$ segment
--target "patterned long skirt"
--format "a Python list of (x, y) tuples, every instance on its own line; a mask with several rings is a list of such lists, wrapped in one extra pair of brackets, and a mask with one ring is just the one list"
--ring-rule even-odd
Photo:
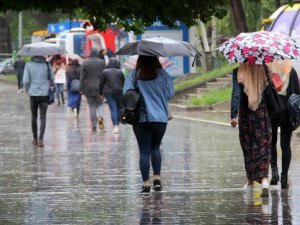
[(268, 115), (265, 103), (262, 101), (256, 111), (250, 109), (244, 104), (240, 104), (239, 119), (239, 137), (241, 146), (243, 151), (245, 168), (248, 180), (253, 180), (261, 183), (261, 178), (267, 178), (268, 174), (271, 157), (271, 152), (272, 130), (270, 119)]

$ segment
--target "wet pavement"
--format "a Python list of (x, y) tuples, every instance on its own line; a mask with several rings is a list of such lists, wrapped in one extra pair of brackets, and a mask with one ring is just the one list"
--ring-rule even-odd
[(66, 106), (50, 105), (48, 111), (44, 148), (37, 148), (31, 145), (31, 137), (29, 100), (26, 94), (18, 94), (16, 86), (0, 83), (0, 225), (24, 224), (29, 225), (68, 224), (72, 225), (125, 224), (266, 224), (300, 224), (300, 138), (293, 136), (292, 147), (292, 159), (290, 171), (290, 189), (282, 192), (279, 186), (272, 186), (270, 198), (261, 199), (259, 189), (244, 195), (241, 188), (245, 181), (243, 158), (238, 139), (238, 131), (227, 126), (203, 121), (180, 119), (180, 114), (173, 113), (177, 117), (171, 120), (161, 146), (163, 162), (162, 167), (162, 182), (164, 191), (160, 193), (152, 193), (147, 197), (143, 197), (138, 194), (142, 183), (138, 164), (139, 156), (136, 141), (130, 126), (121, 126), (119, 134), (113, 134), (107, 106), (106, 107), (105, 130), (93, 132), (90, 125), (86, 101), (82, 101), (82, 111), (78, 120), (68, 111)]

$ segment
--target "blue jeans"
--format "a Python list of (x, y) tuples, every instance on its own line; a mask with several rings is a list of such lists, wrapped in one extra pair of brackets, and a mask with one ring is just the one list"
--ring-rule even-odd
[(56, 92), (56, 96), (58, 101), (60, 101), (60, 96), (61, 96), (63, 103), (64, 101), (64, 84), (62, 83), (57, 83), (55, 84)]
[(109, 107), (111, 114), (111, 118), (113, 125), (119, 125), (120, 119), (120, 96), (117, 96), (113, 94), (108, 94), (107, 96), (106, 94), (106, 99), (109, 106)]
[(160, 175), (161, 168), (161, 164), (162, 158), (161, 160), (160, 146), (161, 142), (166, 130), (167, 125), (166, 123), (150, 122), (145, 123), (140, 123), (132, 127), (137, 140), (139, 148), (140, 154), (140, 158), (139, 163), (143, 181), (149, 180), (150, 164), (150, 157), (153, 170), (153, 175)]

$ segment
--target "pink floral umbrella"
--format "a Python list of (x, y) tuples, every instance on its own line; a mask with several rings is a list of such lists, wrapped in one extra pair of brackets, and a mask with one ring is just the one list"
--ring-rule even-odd
[(280, 33), (264, 31), (257, 31), (259, 32), (246, 33), (242, 33), (235, 37), (230, 39), (216, 49), (223, 54), (229, 61), (231, 63), (242, 63), (263, 64), (263, 62), (267, 63), (278, 60), (291, 59), (300, 59), (300, 46), (295, 40), (288, 36)]

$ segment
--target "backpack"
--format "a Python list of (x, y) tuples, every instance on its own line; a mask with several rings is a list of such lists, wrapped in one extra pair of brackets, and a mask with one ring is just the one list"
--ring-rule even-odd
[(137, 84), (137, 70), (134, 75), (134, 89), (130, 89), (121, 97), (120, 102), (121, 109), (120, 110), (120, 119), (121, 123), (126, 124), (135, 125), (139, 122), (140, 114), (140, 109), (144, 109), (145, 114), (146, 116), (146, 110), (143, 98), (139, 91)]
[(71, 93), (76, 94), (78, 94), (80, 91), (80, 80), (76, 79), (73, 79), (72, 81), (71, 79), (70, 88)]
[(135, 125), (138, 123), (139, 119), (139, 109), (141, 97), (138, 91), (134, 89), (130, 89), (121, 97), (120, 102), (121, 108), (120, 112), (121, 111), (120, 115), (121, 115), (120, 121), (124, 124), (128, 124)]
[(299, 127), (300, 123), (300, 95), (293, 93), (289, 98), (287, 104), (287, 106), (289, 114), (291, 125), (291, 127), (293, 131), (297, 129)]

